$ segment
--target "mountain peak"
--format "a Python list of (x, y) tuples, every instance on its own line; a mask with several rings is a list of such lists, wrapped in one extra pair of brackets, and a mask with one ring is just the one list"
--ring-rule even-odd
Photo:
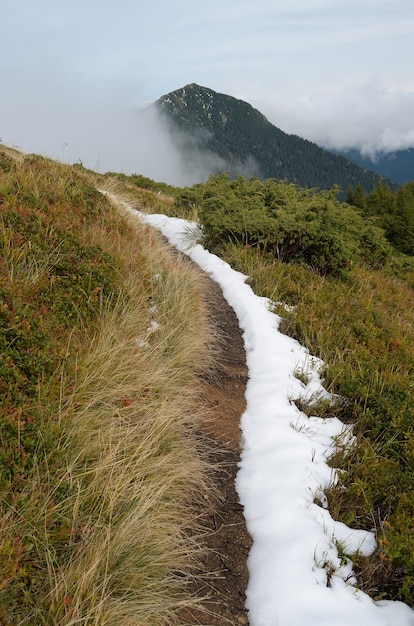
[[(163, 96), (157, 100), (156, 105), (173, 116), (180, 119), (181, 125), (191, 130), (191, 126), (196, 117), (203, 125), (211, 125), (208, 121), (214, 119), (223, 122), (223, 117), (230, 120), (251, 115), (252, 113), (264, 120), (264, 116), (249, 104), (234, 97), (216, 92), (210, 88), (204, 87), (195, 83), (192, 83)], [(186, 110), (185, 116), (178, 113), (185, 108)]]
[(193, 160), (196, 153), (204, 152), (217, 157), (211, 160), (211, 171), (205, 172), (203, 176), (225, 170), (232, 176), (246, 175), (284, 180), (306, 187), (328, 189), (337, 184), (344, 191), (359, 184), (368, 192), (386, 179), (377, 174), (362, 169), (343, 156), (335, 155), (306, 140), (294, 135), (289, 135), (270, 123), (265, 116), (246, 102), (193, 83), (160, 97), (154, 105), (169, 121), (176, 137), (178, 132), (180, 139), (177, 144), (185, 159)]

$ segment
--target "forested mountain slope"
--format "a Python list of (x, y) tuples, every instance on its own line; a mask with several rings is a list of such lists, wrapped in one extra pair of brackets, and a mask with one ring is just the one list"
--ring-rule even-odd
[(391, 182), (378, 174), (363, 169), (344, 157), (330, 153), (311, 142), (294, 135), (287, 134), (269, 122), (264, 115), (245, 102), (193, 83), (163, 96), (156, 101), (155, 106), (171, 122), (172, 136), (177, 139), (177, 145), (190, 161), (198, 151), (217, 155), (212, 162), (210, 175), (226, 170), (232, 178), (238, 175), (256, 176), (262, 179), (272, 178), (298, 184), (302, 187), (328, 189), (337, 184), (342, 191), (360, 184), (365, 191), (370, 191), (381, 182)]
[(380, 175), (388, 178), (399, 185), (414, 181), (414, 148), (409, 148), (405, 150), (399, 150), (389, 153), (380, 153), (373, 160), (368, 156), (362, 154), (357, 149), (353, 149), (345, 151), (333, 151), (334, 153), (339, 154), (351, 160), (359, 166), (373, 171)]

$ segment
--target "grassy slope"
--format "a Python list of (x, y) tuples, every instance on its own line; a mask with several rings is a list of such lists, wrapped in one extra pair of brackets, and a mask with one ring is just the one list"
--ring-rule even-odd
[(143, 625), (173, 624), (182, 605), (191, 601), (184, 590), (199, 547), (197, 540), (190, 540), (185, 528), (194, 527), (190, 506), (207, 482), (208, 466), (199, 449), (195, 432), (201, 416), (194, 413), (197, 391), (196, 374), (209, 363), (209, 334), (200, 288), (200, 275), (172, 258), (151, 231), (120, 214), (95, 187), (97, 180), (85, 170), (2, 148), (0, 152), (0, 238), (2, 251), (0, 269), (0, 376), (1, 394), (0, 417), (0, 624), (104, 624)]
[[(193, 544), (183, 530), (190, 521), (187, 505), (206, 481), (206, 468), (192, 432), (198, 418), (189, 411), (195, 400), (195, 375), (201, 362), (207, 362), (205, 316), (199, 290), (199, 277), (172, 262), (151, 231), (122, 217), (96, 190), (108, 182), (78, 167), (68, 167), (34, 156), (26, 157), (5, 149), (0, 152), (0, 229), (1, 241), (0, 380), (2, 399), (0, 409), (1, 467), (0, 624), (172, 624), (186, 597), (184, 576), (193, 561)], [(328, 494), (334, 516), (356, 526), (376, 528), (380, 544), (373, 559), (360, 563), (362, 585), (376, 597), (400, 598), (413, 604), (413, 441), (413, 274), (409, 266), (373, 271), (357, 265), (345, 280), (319, 276), (304, 266), (278, 262), (247, 248), (230, 247), (221, 251), (233, 265), (250, 276), (256, 292), (296, 306), (292, 314), (282, 310), (284, 328), (326, 361), (326, 384), (348, 401), (336, 407), (339, 417), (356, 423), (357, 445), (352, 452), (339, 453), (333, 462), (343, 470), (341, 487)], [(172, 198), (157, 192), (156, 185), (145, 191), (138, 180), (121, 177), (124, 191), (129, 188), (134, 202), (155, 212), (177, 213)]]
[(296, 400), (299, 407), (313, 415), (329, 416), (336, 415), (344, 421), (354, 424), (355, 445), (351, 450), (338, 442), (338, 452), (331, 464), (339, 469), (340, 481), (328, 494), (329, 507), (333, 517), (357, 528), (375, 529), (379, 546), (372, 558), (365, 559), (352, 555), (360, 574), (359, 584), (376, 598), (400, 599), (413, 605), (414, 561), (414, 537), (412, 531), (414, 515), (414, 387), (413, 383), (414, 325), (414, 292), (412, 288), (412, 273), (406, 275), (407, 283), (386, 270), (374, 271), (357, 265), (345, 280), (320, 276), (304, 265), (282, 263), (251, 248), (230, 245), (219, 253), (237, 269), (248, 275), (255, 292), (294, 307), (289, 313), (282, 305), (275, 310), (283, 317), (281, 330), (298, 339), (314, 355), (321, 357), (325, 363), (325, 386), (343, 400), (330, 407), (325, 402), (305, 405), (300, 398)]
[[(414, 331), (414, 264), (412, 258), (392, 252), (382, 269), (372, 269), (361, 258), (338, 276), (321, 276), (305, 263), (287, 263), (276, 260), (273, 255), (262, 253), (254, 246), (232, 244), (227, 242), (216, 251), (235, 268), (249, 276), (255, 292), (293, 307), (288, 313), (283, 305), (276, 309), (283, 319), (281, 328), (308, 348), (310, 353), (321, 357), (325, 363), (325, 386), (340, 399), (334, 407), (322, 403), (305, 404), (301, 398), (295, 399), (300, 409), (324, 416), (335, 415), (354, 426), (355, 444), (351, 449), (338, 441), (338, 450), (331, 464), (339, 470), (339, 482), (328, 493), (330, 508), (334, 518), (356, 527), (376, 530), (378, 548), (370, 559), (352, 555), (359, 578), (359, 585), (376, 598), (400, 599), (414, 606), (414, 535), (412, 531), (414, 516)], [(142, 203), (158, 202), (163, 205), (152, 209), (196, 220), (208, 185), (183, 190), (170, 188), (136, 176), (121, 179), (136, 189)], [(218, 197), (226, 206), (238, 201), (229, 191), (230, 186), (218, 177), (219, 186)], [(243, 206), (253, 210), (255, 197), (242, 198)], [(164, 200), (162, 193), (168, 193), (177, 200)], [(234, 236), (235, 221), (229, 224)], [(341, 548), (346, 554), (346, 545)]]

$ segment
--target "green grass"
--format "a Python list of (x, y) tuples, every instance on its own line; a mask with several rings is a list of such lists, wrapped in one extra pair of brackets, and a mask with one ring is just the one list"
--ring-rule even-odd
[(0, 241), (1, 245), (0, 378), (1, 391), (0, 422), (1, 455), (0, 460), (0, 624), (28, 624), (155, 625), (179, 623), (181, 609), (198, 601), (187, 593), (202, 544), (192, 506), (208, 486), (209, 465), (196, 438), (201, 416), (197, 399), (197, 373), (209, 365), (211, 335), (206, 320), (199, 272), (172, 258), (153, 231), (121, 213), (94, 187), (99, 181), (84, 169), (2, 149), (0, 155)]
[[(414, 385), (413, 381), (414, 327), (414, 296), (411, 273), (397, 279), (391, 270), (376, 271), (357, 265), (345, 278), (322, 277), (303, 264), (286, 264), (254, 249), (230, 244), (221, 249), (221, 254), (236, 269), (247, 274), (255, 292), (293, 307), (289, 313), (284, 306), (275, 305), (275, 311), (282, 316), (281, 331), (294, 337), (325, 362), (324, 383), (328, 390), (344, 400), (329, 408), (329, 415), (335, 414), (344, 421), (354, 424), (355, 446), (340, 447), (331, 462), (339, 471), (340, 481), (328, 494), (329, 506), (334, 518), (358, 528), (375, 529), (379, 547), (371, 559), (357, 559), (356, 566), (360, 573), (359, 584), (376, 598), (399, 599), (414, 605), (413, 587), (414, 577), (414, 542), (412, 530), (414, 515)], [(325, 413), (323, 405), (318, 413), (323, 417)], [(317, 407), (312, 406), (312, 414), (318, 414)]]
[[(198, 192), (154, 186), (141, 177), (99, 176), (78, 167), (0, 148), (0, 495), (0, 624), (69, 625), (73, 624), (157, 626), (182, 623), (183, 609), (197, 600), (187, 592), (202, 544), (191, 504), (209, 487), (209, 466), (199, 446), (197, 432), (202, 417), (197, 398), (197, 373), (208, 366), (214, 340), (206, 321), (200, 274), (181, 261), (172, 259), (155, 233), (113, 205), (97, 188), (110, 190), (141, 210), (196, 217)], [(245, 274), (256, 293), (269, 297), (283, 319), (281, 328), (325, 361), (325, 385), (342, 400), (328, 410), (354, 425), (355, 445), (340, 445), (331, 463), (339, 471), (339, 483), (327, 493), (332, 516), (353, 526), (376, 529), (378, 548), (371, 558), (356, 557), (360, 586), (377, 598), (401, 599), (413, 605), (414, 561), (413, 518), (414, 412), (413, 361), (414, 347), (414, 266), (411, 258), (393, 254), (381, 269), (372, 269), (363, 262), (353, 263), (338, 275), (322, 275), (303, 262), (285, 263), (255, 246), (220, 243), (220, 255)], [(311, 409), (327, 415), (323, 403)], [(306, 383), (306, 369), (295, 372)]]
[[(412, 530), (414, 515), (414, 360), (414, 259), (392, 250), (378, 230), (368, 232), (376, 237), (359, 242), (361, 254), (338, 272), (324, 272), (299, 257), (291, 262), (281, 262), (266, 243), (249, 241), (246, 229), (260, 227), (251, 216), (259, 205), (262, 211), (266, 194), (282, 188), (270, 181), (262, 185), (253, 179), (250, 185), (240, 179), (233, 182), (223, 176), (212, 178), (207, 184), (181, 190), (170, 190), (176, 201), (166, 200), (159, 212), (193, 218), (206, 214), (209, 247), (237, 269), (247, 275), (249, 283), (257, 294), (270, 298), (274, 303), (274, 310), (282, 317), (281, 330), (298, 340), (325, 363), (324, 384), (339, 400), (333, 404), (316, 400), (311, 405), (300, 398), (294, 399), (301, 409), (323, 417), (334, 415), (353, 426), (355, 444), (338, 441), (338, 449), (330, 464), (338, 470), (339, 481), (327, 495), (333, 517), (355, 527), (376, 530), (378, 549), (367, 559), (353, 554), (359, 585), (375, 598), (400, 599), (414, 606), (414, 542)], [(216, 215), (222, 230), (216, 242), (211, 241), (211, 222)], [(241, 212), (245, 218), (238, 241), (236, 219)], [(297, 370), (295, 375), (305, 383), (306, 371)], [(373, 251), (386, 252), (379, 263)], [(291, 185), (284, 194), (295, 194)], [(247, 192), (236, 197), (234, 189)], [(225, 220), (229, 210), (232, 215), (230, 222)], [(157, 192), (157, 202), (163, 201)], [(326, 195), (320, 195), (322, 205)]]

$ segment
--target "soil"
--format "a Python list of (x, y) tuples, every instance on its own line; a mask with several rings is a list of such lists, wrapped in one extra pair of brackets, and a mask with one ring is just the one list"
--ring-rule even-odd
[(200, 565), (201, 572), (190, 592), (202, 599), (202, 611), (182, 615), (182, 622), (210, 626), (248, 626), (249, 622), (245, 602), (245, 593), (248, 581), (247, 558), (253, 541), (246, 528), (243, 512), (235, 487), (235, 480), (240, 459), (241, 445), (240, 419), (246, 407), (245, 392), (248, 374), (243, 338), (235, 312), (228, 304), (216, 282), (209, 278), (186, 256), (169, 246), (165, 238), (160, 236), (170, 249), (172, 258), (179, 256), (203, 274), (204, 295), (213, 332), (217, 339), (215, 343), (214, 362), (204, 377), (200, 378), (201, 398), (204, 413), (208, 416), (200, 438), (214, 467), (214, 488), (200, 508), (200, 519), (205, 535), (206, 553)]
[(210, 626), (248, 626), (248, 618), (245, 606), (245, 592), (248, 579), (247, 558), (251, 545), (251, 539), (246, 529), (243, 513), (235, 488), (235, 479), (240, 458), (240, 419), (245, 409), (245, 390), (247, 379), (247, 368), (242, 336), (235, 313), (225, 300), (219, 287), (214, 281), (209, 280), (206, 297), (212, 326), (218, 336), (218, 352), (214, 359), (214, 368), (209, 370), (208, 377), (201, 380), (202, 399), (210, 418), (204, 432), (213, 461), (218, 461), (214, 479), (218, 494), (211, 503), (211, 508), (202, 523), (208, 530), (206, 539), (208, 548), (202, 569), (208, 573), (198, 584), (197, 594), (208, 596), (204, 604), (205, 613), (196, 617), (200, 623)]

